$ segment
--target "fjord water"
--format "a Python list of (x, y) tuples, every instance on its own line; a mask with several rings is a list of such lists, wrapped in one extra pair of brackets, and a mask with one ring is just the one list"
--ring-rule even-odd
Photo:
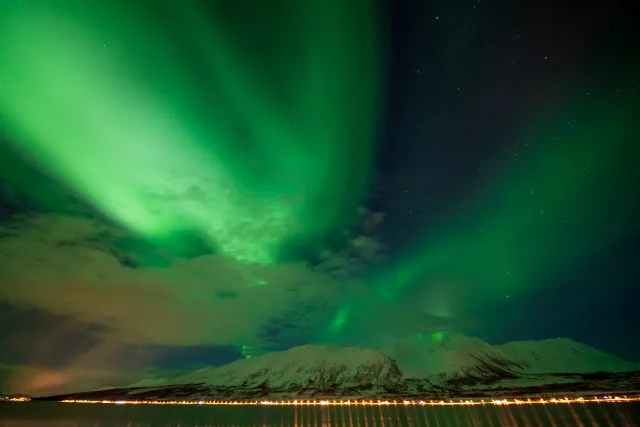
[(532, 426), (636, 426), (640, 417), (640, 405), (635, 403), (566, 405), (562, 404), (505, 406), (464, 406), (426, 407), (384, 406), (326, 406), (320, 407), (302, 406), (296, 407), (266, 406), (193, 406), (171, 405), (162, 406), (128, 405), (75, 404), (31, 402), (27, 403), (0, 403), (0, 427), (94, 427), (121, 426), (132, 427), (169, 426), (192, 427), (198, 426), (209, 427), (261, 426), (265, 427), (288, 426), (296, 427), (309, 426), (379, 427), (402, 426), (412, 427), (427, 426), (441, 427), (452, 426), (467, 427)]

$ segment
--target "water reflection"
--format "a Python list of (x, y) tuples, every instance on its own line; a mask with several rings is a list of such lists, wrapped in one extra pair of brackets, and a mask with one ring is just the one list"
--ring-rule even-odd
[(0, 427), (161, 427), (238, 427), (242, 426), (271, 427), (307, 427), (311, 426), (370, 427), (418, 426), (441, 427), (453, 426), (466, 427), (479, 427), (520, 426), (531, 427), (548, 426), (553, 427), (576, 426), (636, 426), (640, 417), (640, 404), (634, 403), (610, 404), (542, 405), (445, 407), (403, 406), (330, 406), (315, 407), (309, 406), (279, 407), (199, 407), (161, 406), (67, 405), (52, 403), (32, 403), (28, 404), (0, 404)]

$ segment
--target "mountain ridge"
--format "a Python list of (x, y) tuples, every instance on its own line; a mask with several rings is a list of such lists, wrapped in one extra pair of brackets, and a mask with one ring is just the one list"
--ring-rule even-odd
[[(116, 396), (120, 399), (241, 400), (261, 398), (284, 399), (328, 397), (342, 398), (355, 397), (428, 395), (437, 396), (448, 395), (493, 394), (510, 390), (521, 393), (533, 388), (595, 389), (600, 382), (610, 389), (625, 379), (626, 372), (640, 372), (640, 366), (583, 344), (567, 339), (537, 341), (522, 341), (493, 346), (479, 339), (456, 334), (443, 341), (398, 345), (393, 350), (396, 354), (392, 357), (374, 349), (305, 345), (278, 352), (268, 353), (254, 358), (238, 360), (219, 367), (207, 367), (166, 380), (148, 378), (123, 388), (68, 395), (64, 398)], [(627, 374), (633, 380), (624, 387), (640, 388), (640, 375)]]

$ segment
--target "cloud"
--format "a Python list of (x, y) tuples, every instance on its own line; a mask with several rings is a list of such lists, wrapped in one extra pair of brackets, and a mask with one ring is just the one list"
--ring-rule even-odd
[[(205, 255), (191, 259), (173, 260), (167, 268), (128, 268), (115, 256), (112, 241), (121, 233), (100, 222), (84, 218), (55, 215), (43, 215), (22, 220), (1, 228), (0, 263), (4, 283), (0, 290), (0, 300), (19, 305), (35, 307), (56, 314), (71, 316), (79, 321), (104, 326), (111, 346), (135, 343), (166, 345), (234, 345), (245, 342), (260, 343), (265, 325), (307, 302), (333, 301), (340, 296), (339, 284), (328, 275), (300, 263), (277, 265), (246, 264), (220, 255)], [(295, 319), (297, 328), (313, 328), (303, 316)]]
[(360, 225), (362, 232), (366, 235), (371, 235), (375, 233), (385, 217), (385, 213), (381, 212), (374, 212), (364, 207), (359, 208), (360, 221)]
[[(361, 210), (361, 222), (342, 250), (325, 251), (316, 264), (304, 261), (273, 265), (242, 262), (220, 254), (204, 254), (191, 258), (176, 258), (167, 248), (141, 242), (136, 236), (103, 221), (86, 217), (55, 214), (24, 216), (6, 223), (0, 229), (0, 269), (3, 273), (3, 285), (0, 289), (0, 304), (17, 308), (23, 315), (14, 318), (14, 322), (24, 322), (21, 341), (13, 333), (0, 335), (1, 361), (15, 364), (4, 388), (31, 394), (43, 394), (123, 383), (121, 372), (127, 371), (126, 379), (131, 383), (144, 377), (132, 378), (133, 372), (157, 364), (158, 355), (171, 349), (185, 349), (248, 346), (254, 355), (317, 341), (319, 331), (325, 330), (338, 309), (364, 289), (357, 275), (383, 258), (383, 246), (373, 234), (383, 215)], [(75, 346), (60, 347), (69, 342), (78, 342)]]
[(126, 386), (150, 377), (161, 378), (171, 377), (177, 374), (170, 371), (164, 372), (160, 371), (154, 372), (122, 372), (113, 370), (79, 369), (74, 367), (62, 368), (50, 368), (38, 366), (0, 364), (0, 392), (7, 394), (22, 394), (35, 397), (96, 390), (101, 388)]
[(336, 251), (324, 250), (320, 253), (318, 261), (315, 268), (339, 280), (351, 279), (385, 260), (384, 252), (385, 247), (375, 234), (384, 217), (384, 213), (371, 211), (366, 208), (361, 207), (358, 212), (359, 216), (358, 229), (344, 247)]

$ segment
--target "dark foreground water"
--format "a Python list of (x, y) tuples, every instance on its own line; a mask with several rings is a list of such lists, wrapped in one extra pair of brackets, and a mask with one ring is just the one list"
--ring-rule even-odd
[(130, 427), (165, 426), (191, 427), (196, 426), (259, 426), (264, 427), (287, 426), (339, 426), (350, 427), (431, 426), (435, 427), (458, 426), (462, 427), (507, 426), (637, 426), (640, 419), (640, 403), (577, 404), (573, 405), (560, 404), (508, 406), (438, 407), (373, 406), (361, 407), (348, 406), (300, 407), (265, 406), (234, 407), (212, 406), (165, 406), (82, 404), (32, 402), (28, 403), (0, 403), (0, 427), (74, 427), (89, 426), (93, 427), (124, 426)]

